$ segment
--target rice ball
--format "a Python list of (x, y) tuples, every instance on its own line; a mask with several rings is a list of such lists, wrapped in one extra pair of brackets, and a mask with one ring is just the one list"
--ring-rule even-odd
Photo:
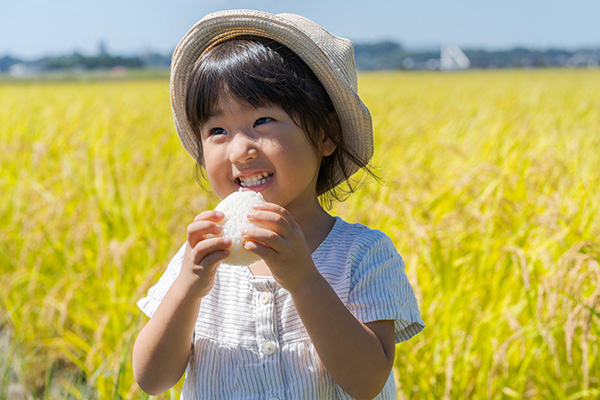
[(221, 224), (223, 228), (220, 236), (230, 238), (232, 242), (231, 248), (229, 249), (230, 255), (221, 262), (233, 265), (242, 265), (246, 266), (261, 259), (256, 254), (244, 249), (243, 244), (242, 231), (257, 226), (248, 220), (247, 215), (254, 210), (253, 206), (258, 203), (264, 202), (264, 198), (260, 193), (249, 190), (244, 191), (234, 192), (221, 201), (215, 208), (216, 211), (220, 211), (224, 213), (224, 219)]

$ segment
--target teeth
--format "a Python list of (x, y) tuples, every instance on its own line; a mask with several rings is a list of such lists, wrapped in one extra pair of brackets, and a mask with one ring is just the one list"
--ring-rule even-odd
[(239, 178), (240, 184), (240, 186), (245, 187), (252, 187), (256, 186), (261, 185), (267, 182), (270, 177), (268, 172), (264, 172), (253, 176), (245, 177), (241, 177)]

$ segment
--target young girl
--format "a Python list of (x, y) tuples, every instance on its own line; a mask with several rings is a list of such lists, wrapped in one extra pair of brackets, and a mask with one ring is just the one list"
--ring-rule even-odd
[(334, 36), (311, 21), (297, 15), (240, 10), (209, 14), (190, 30), (174, 51), (171, 80), (171, 96), (177, 132), (185, 148), (200, 163), (213, 190), (222, 198), (240, 189), (260, 191), (266, 200), (247, 216), (257, 226), (244, 232), (246, 250), (256, 253), (262, 260), (245, 267), (219, 262), (226, 257), (232, 240), (219, 236), (223, 213), (204, 210), (187, 228), (187, 240), (157, 283), (137, 305), (151, 318), (136, 338), (133, 353), (133, 370), (140, 388), (152, 395), (171, 389), (186, 371), (182, 399), (396, 399), (392, 369), (396, 343), (407, 340), (422, 330), (424, 326), (400, 256), (384, 233), (328, 215), (318, 200), (338, 196), (339, 185), (361, 168), (365, 168), (373, 153), (371, 116), (357, 95), (352, 42)]

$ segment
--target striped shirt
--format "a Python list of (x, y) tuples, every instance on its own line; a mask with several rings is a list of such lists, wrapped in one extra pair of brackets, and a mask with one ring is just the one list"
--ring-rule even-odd
[[(186, 400), (219, 399), (352, 399), (335, 382), (324, 368), (305, 328), (298, 315), (289, 292), (278, 285), (274, 279), (254, 277), (247, 267), (222, 264), (218, 269), (212, 290), (202, 301), (195, 327), (194, 340), (181, 398)], [(396, 344), (409, 339), (424, 328), (413, 290), (404, 272), (404, 264), (388, 235), (360, 224), (350, 224), (337, 217), (334, 226), (329, 234), (312, 255), (315, 265), (353, 315), (363, 323), (381, 320), (394, 320)], [(182, 265), (185, 245), (174, 257), (159, 280), (138, 303), (141, 310), (151, 318), (178, 275)], [(396, 399), (394, 376), (390, 373), (387, 383), (377, 399)]]

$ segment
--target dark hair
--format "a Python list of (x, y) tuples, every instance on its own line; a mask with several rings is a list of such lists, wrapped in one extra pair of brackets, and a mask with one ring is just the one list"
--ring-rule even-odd
[[(307, 65), (292, 51), (278, 42), (264, 38), (249, 36), (241, 36), (219, 43), (204, 53), (196, 64), (189, 78), (186, 96), (186, 111), (189, 122), (196, 136), (200, 156), (197, 161), (200, 171), (203, 163), (202, 157), (201, 128), (212, 114), (222, 95), (246, 102), (254, 107), (273, 105), (280, 107), (302, 128), (316, 151), (320, 151), (321, 141), (325, 134), (335, 145), (337, 149), (329, 156), (322, 158), (317, 181), (317, 193), (326, 205), (331, 205), (331, 198), (343, 200), (342, 193), (349, 193), (353, 191), (346, 165), (350, 161), (374, 176), (367, 166), (367, 162), (356, 156), (346, 143), (338, 116), (330, 99), (322, 84)], [(339, 167), (349, 188), (345, 192), (336, 187), (335, 172)]]

